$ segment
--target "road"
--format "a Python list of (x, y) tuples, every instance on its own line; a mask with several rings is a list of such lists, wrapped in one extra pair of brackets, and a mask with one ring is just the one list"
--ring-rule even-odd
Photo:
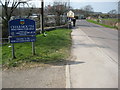
[(116, 62), (118, 62), (118, 31), (114, 29), (105, 28), (99, 25), (97, 25), (87, 22), (84, 20), (79, 20), (77, 23), (77, 25), (82, 31), (88, 35), (88, 37), (92, 39), (98, 46), (98, 47), (102, 49), (104, 53), (108, 55), (110, 58)]
[[(71, 53), (72, 57), (72, 61), (70, 61), (68, 66), (66, 66), (66, 72), (65, 71), (65, 66), (53, 66), (37, 67), (35, 68), (22, 70), (4, 71), (0, 75), (2, 75), (2, 87), (5, 88), (35, 88), (33, 87), (40, 88), (64, 88), (66, 84), (66, 88), (117, 88), (118, 86), (118, 39), (118, 35), (117, 30), (106, 28), (105, 28), (101, 26), (86, 22), (85, 20), (78, 20), (77, 22), (77, 26), (73, 29), (71, 34), (72, 36), (72, 44), (73, 42)], [(66, 73), (66, 77), (65, 78), (65, 73)], [(65, 82), (66, 79), (66, 83)]]
[(98, 25), (87, 22), (84, 20), (78, 20), (75, 29), (74, 27), (71, 34), (72, 36), (72, 48), (71, 52), (72, 58), (71, 60), (75, 62), (74, 64), (69, 64), (69, 80), (66, 80), (70, 82), (71, 83), (67, 83), (68, 87), (73, 88), (118, 88), (118, 35), (117, 30), (106, 28), (103, 27)]

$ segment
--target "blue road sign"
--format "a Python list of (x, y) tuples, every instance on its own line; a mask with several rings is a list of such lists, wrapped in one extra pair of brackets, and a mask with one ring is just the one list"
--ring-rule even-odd
[(17, 43), (30, 42), (35, 42), (36, 41), (36, 37), (34, 36), (32, 37), (14, 37), (10, 38), (10, 43)]
[(35, 22), (34, 20), (26, 19), (14, 19), (16, 20), (11, 20), (9, 23), (9, 36), (19, 36), (32, 35), (36, 35), (36, 31)]
[(35, 34), (36, 36), (36, 32), (35, 21), (34, 20), (26, 19), (14, 19), (16, 20), (11, 20), (9, 23), (9, 36), (11, 36), (10, 41), (10, 43), (15, 43), (30, 42), (34, 42), (36, 39)]

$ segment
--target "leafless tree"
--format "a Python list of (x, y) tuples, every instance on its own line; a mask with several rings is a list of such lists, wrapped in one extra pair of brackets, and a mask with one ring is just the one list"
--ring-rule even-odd
[(117, 10), (114, 9), (114, 10), (109, 11), (108, 14), (109, 14), (110, 18), (117, 18)]
[(118, 20), (120, 23), (120, 0), (118, 3)]
[(12, 14), (17, 7), (20, 3), (20, 2), (16, 0), (10, 1), (12, 0), (4, 0), (6, 1), (0, 0), (0, 4), (2, 5), (2, 21), (3, 19), (2, 24), (3, 24), (2, 27), (2, 36), (7, 38), (8, 36), (8, 22), (11, 18)]
[(110, 11), (107, 13), (112, 14), (117, 14), (117, 10), (116, 11), (115, 9)]
[[(31, 1), (29, 0), (23, 0), (25, 1), (19, 0), (0, 0), (0, 4), (2, 5), (2, 17), (1, 15), (2, 19), (2, 37), (3, 37), (7, 38), (8, 36), (8, 23), (12, 16), (13, 15), (15, 14), (15, 11), (19, 4), (20, 5), (22, 3), (26, 3), (26, 5), (28, 1)], [(32, 13), (28, 13), (29, 15), (28, 16)], [(28, 11), (31, 12), (31, 11), (32, 10)]]
[(48, 8), (47, 6), (45, 12), (47, 10), (49, 14), (51, 14), (56, 15), (55, 21), (56, 19), (56, 24), (59, 25), (61, 24), (61, 20), (60, 20), (62, 15), (66, 14), (69, 8), (67, 5), (67, 2), (59, 2), (57, 1), (53, 3), (53, 6), (50, 6), (49, 4)]
[(87, 5), (81, 10), (85, 11), (85, 16), (87, 17), (94, 11), (91, 5)]

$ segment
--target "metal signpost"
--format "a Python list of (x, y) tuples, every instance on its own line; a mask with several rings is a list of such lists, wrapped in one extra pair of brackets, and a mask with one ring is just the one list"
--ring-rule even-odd
[(11, 20), (9, 23), (9, 39), (11, 44), (12, 42), (12, 58), (15, 58), (14, 43), (19, 43), (28, 42), (32, 42), (32, 54), (35, 55), (35, 50), (34, 43), (36, 40), (36, 35), (35, 37), (36, 33), (36, 29), (35, 22), (34, 20), (26, 19), (14, 19), (16, 20)]

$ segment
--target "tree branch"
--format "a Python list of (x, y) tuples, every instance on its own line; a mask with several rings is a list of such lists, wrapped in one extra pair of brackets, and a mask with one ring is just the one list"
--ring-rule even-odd
[(2, 16), (2, 18), (5, 22), (7, 20)]

